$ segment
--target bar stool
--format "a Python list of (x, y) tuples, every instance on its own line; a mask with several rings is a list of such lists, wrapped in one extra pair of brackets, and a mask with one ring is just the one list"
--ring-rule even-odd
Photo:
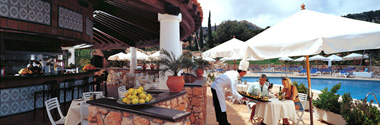
[[(93, 81), (91, 82), (89, 82), (89, 87), (90, 85), (93, 89), (93, 91), (99, 91), (100, 89), (100, 84), (99, 75), (95, 75), (94, 77), (93, 75)], [(95, 90), (95, 86), (96, 84), (96, 88)]]
[[(70, 99), (74, 99), (74, 93), (75, 83), (75, 79), (67, 79), (63, 81), (64, 84), (63, 88), (61, 88), (59, 89), (64, 90), (64, 108), (66, 109), (66, 96), (68, 92), (72, 92), (71, 93), (72, 98)], [(67, 113), (67, 109), (66, 111), (65, 109), (66, 113)]]
[(82, 93), (85, 92), (89, 92), (90, 90), (90, 85), (88, 81), (89, 81), (89, 77), (85, 77), (81, 78), (82, 82), (82, 86), (81, 86), (83, 89)]
[(37, 95), (42, 95), (43, 103), (43, 108), (42, 106), (43, 112), (43, 118), (45, 122), (45, 102), (44, 104), (45, 100), (45, 96), (47, 93), (48, 100), (50, 95), (50, 98), (57, 97), (57, 88), (58, 90), (57, 84), (57, 80), (50, 80), (48, 81), (43, 82), (43, 86), (41, 91), (35, 91), (34, 94), (34, 121), (36, 117), (36, 109)]

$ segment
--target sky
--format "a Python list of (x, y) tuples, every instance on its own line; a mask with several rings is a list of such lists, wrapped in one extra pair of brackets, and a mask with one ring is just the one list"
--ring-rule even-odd
[(357, 13), (361, 13), (367, 11), (376, 10), (380, 10), (380, 0), (198, 0), (202, 8), (204, 16), (202, 24), (202, 27), (207, 27), (208, 23), (209, 11), (211, 11), (211, 24), (213, 25), (217, 24), (218, 25), (222, 22), (228, 20), (246, 20), (262, 28), (264, 28), (268, 26), (272, 26), (276, 24), (290, 16), (300, 11), (302, 3), (304, 3), (306, 10), (310, 10), (333, 15), (341, 16), (349, 14)]

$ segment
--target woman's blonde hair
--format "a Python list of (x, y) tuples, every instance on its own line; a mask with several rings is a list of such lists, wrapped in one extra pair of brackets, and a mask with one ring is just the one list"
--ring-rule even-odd
[(282, 80), (286, 80), (288, 82), (289, 86), (289, 87), (293, 85), (291, 80), (289, 79), (291, 78), (285, 77), (283, 78), (282, 79)]

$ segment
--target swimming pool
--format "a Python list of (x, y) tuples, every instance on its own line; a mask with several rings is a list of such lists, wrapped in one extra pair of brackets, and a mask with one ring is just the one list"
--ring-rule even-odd
[[(366, 95), (370, 92), (375, 94), (377, 97), (379, 101), (380, 99), (380, 81), (370, 80), (365, 80), (347, 79), (315, 78), (311, 78), (311, 85), (313, 90), (322, 90), (327, 87), (328, 87), (329, 91), (334, 85), (341, 83), (341, 87), (336, 94), (343, 95), (343, 93), (350, 92), (352, 98), (359, 99), (364, 99)], [(268, 77), (268, 79), (271, 83), (279, 85), (282, 85), (281, 77)], [(294, 83), (294, 81), (298, 82), (298, 84), (302, 83), (306, 84), (306, 88), (307, 86), (307, 78), (289, 77)], [(256, 82), (259, 80), (258, 77), (243, 77), (242, 80), (243, 81), (247, 80), (247, 82)], [(370, 95), (367, 100), (367, 101), (374, 100), (376, 104), (376, 102), (372, 95)]]

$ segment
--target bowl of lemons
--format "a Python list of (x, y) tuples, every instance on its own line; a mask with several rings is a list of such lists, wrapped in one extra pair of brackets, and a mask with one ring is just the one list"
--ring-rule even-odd
[(143, 87), (140, 87), (136, 89), (132, 88), (130, 88), (127, 93), (126, 92), (123, 98), (120, 98), (116, 101), (120, 104), (127, 105), (144, 105), (149, 104), (155, 101), (155, 98), (150, 94), (146, 92), (145, 92)]

